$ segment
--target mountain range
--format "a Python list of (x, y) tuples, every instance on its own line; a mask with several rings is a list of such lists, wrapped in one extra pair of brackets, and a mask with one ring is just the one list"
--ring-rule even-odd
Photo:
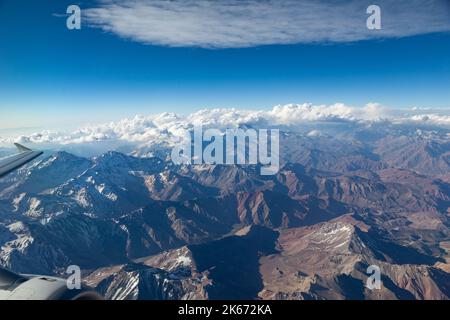
[[(275, 176), (261, 176), (257, 165), (174, 165), (169, 158), (170, 150), (163, 147), (149, 154), (147, 146), (125, 153), (110, 151), (94, 157), (82, 157), (64, 151), (54, 152), (0, 180), (0, 264), (17, 272), (62, 275), (67, 266), (75, 264), (82, 268), (85, 283), (101, 292), (107, 299), (450, 299), (450, 136), (446, 130), (432, 131), (382, 125), (365, 127), (338, 135), (302, 133), (282, 130), (280, 144), (281, 168)], [(377, 265), (381, 271), (382, 288), (370, 290), (366, 287), (367, 267)]]

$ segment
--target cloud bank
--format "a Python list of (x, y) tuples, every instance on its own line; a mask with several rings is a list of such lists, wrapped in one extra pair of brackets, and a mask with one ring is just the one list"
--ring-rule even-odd
[[(360, 0), (185, 0), (160, 0), (103, 0), (93, 7), (83, 10), (83, 19), (91, 26), (140, 43), (176, 47), (237, 48), (267, 45), (325, 42), (351, 42), (379, 38), (395, 38), (437, 32), (450, 32), (450, 3), (446, 0), (380, 0), (376, 1)], [(375, 3), (381, 7), (382, 19), (382, 30), (367, 30), (366, 21), (369, 16), (366, 12), (368, 6)]]
[(442, 128), (450, 128), (450, 114), (434, 113), (430, 110), (412, 109), (400, 112), (394, 112), (375, 103), (370, 103), (363, 107), (352, 107), (341, 103), (330, 105), (314, 105), (307, 103), (303, 104), (293, 104), (276, 106), (269, 110), (210, 109), (204, 109), (185, 116), (169, 113), (146, 116), (136, 116), (132, 118), (83, 128), (70, 133), (66, 133), (51, 131), (44, 131), (28, 135), (24, 135), (10, 139), (0, 139), (0, 142), (11, 144), (12, 142), (46, 144), (69, 145), (111, 141), (131, 143), (139, 145), (170, 145), (177, 142), (183, 135), (185, 129), (191, 129), (196, 125), (221, 129), (240, 127), (269, 128), (276, 128), (296, 130), (317, 125), (340, 124), (351, 129), (357, 126), (378, 123), (402, 124), (416, 126), (434, 126)]

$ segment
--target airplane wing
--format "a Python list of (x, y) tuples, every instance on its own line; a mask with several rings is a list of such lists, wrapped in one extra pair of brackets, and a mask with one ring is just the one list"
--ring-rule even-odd
[(0, 177), (1, 177), (15, 170), (36, 158), (41, 155), (42, 155), (43, 151), (34, 151), (23, 146), (19, 144), (15, 143), (15, 146), (19, 149), (19, 153), (11, 156), (0, 159)]

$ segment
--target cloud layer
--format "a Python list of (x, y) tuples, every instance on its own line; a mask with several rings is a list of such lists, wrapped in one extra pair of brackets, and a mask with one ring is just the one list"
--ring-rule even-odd
[(394, 112), (375, 103), (370, 103), (363, 107), (352, 107), (341, 103), (330, 105), (314, 105), (306, 103), (274, 106), (271, 110), (208, 109), (204, 109), (186, 116), (179, 115), (172, 113), (163, 113), (158, 115), (142, 116), (83, 128), (70, 133), (47, 131), (17, 137), (13, 139), (0, 139), (0, 142), (7, 143), (17, 142), (26, 143), (69, 145), (111, 141), (151, 146), (152, 145), (170, 145), (182, 138), (185, 129), (191, 129), (196, 125), (221, 129), (232, 128), (246, 126), (257, 128), (269, 128), (274, 127), (284, 129), (299, 130), (319, 124), (341, 124), (350, 129), (356, 126), (382, 122), (386, 122), (416, 126), (434, 126), (444, 128), (450, 128), (450, 115), (433, 112), (429, 110), (413, 109)]
[(83, 10), (83, 17), (87, 24), (140, 43), (177, 47), (230, 48), (248, 47), (264, 45), (324, 42), (350, 42), (378, 38), (402, 37), (428, 33), (450, 31), (450, 3), (446, 0), (379, 0), (375, 3), (381, 7), (382, 19), (382, 30), (368, 30), (366, 26), (367, 15), (366, 10), (374, 1), (362, 0), (195, 0), (173, 0), (169, 1), (155, 0), (106, 0), (93, 7)]

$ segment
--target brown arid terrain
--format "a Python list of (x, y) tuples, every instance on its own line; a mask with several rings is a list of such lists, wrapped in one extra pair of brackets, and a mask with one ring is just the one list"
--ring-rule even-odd
[[(76, 264), (82, 267), (86, 284), (95, 288), (109, 299), (450, 299), (450, 186), (448, 178), (450, 167), (448, 134), (399, 133), (386, 129), (388, 133), (371, 131), (342, 137), (321, 136), (313, 137), (297, 133), (283, 134), (281, 142), (281, 168), (275, 176), (260, 176), (257, 166), (217, 165), (175, 165), (167, 158), (148, 157), (140, 158), (113, 151), (88, 160), (62, 151), (53, 154), (0, 181), (0, 264), (17, 272), (61, 275), (66, 265)], [(368, 289), (368, 266), (378, 266), (382, 284), (379, 289)]]

